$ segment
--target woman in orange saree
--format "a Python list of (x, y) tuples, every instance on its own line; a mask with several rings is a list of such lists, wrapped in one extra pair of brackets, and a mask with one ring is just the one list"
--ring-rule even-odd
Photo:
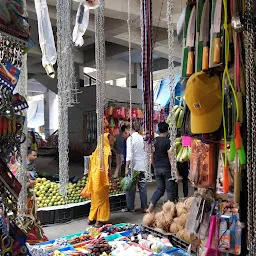
[(90, 160), (89, 175), (89, 180), (87, 186), (87, 193), (90, 194), (91, 200), (91, 205), (90, 212), (88, 220), (88, 224), (94, 224), (95, 222), (95, 227), (102, 227), (103, 223), (108, 221), (110, 217), (109, 191), (109, 174), (111, 171), (111, 146), (113, 142), (113, 136), (108, 133), (104, 133), (104, 165), (103, 169), (99, 166), (101, 165), (99, 155), (99, 145), (93, 153)]

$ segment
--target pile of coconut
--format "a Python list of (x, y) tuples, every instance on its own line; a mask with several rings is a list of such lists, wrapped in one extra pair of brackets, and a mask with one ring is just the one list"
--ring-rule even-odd
[(185, 230), (185, 226), (187, 221), (190, 208), (191, 208), (194, 197), (190, 197), (185, 200), (179, 202), (175, 204), (169, 201), (164, 204), (161, 211), (156, 213), (147, 213), (143, 218), (142, 224), (149, 227), (153, 228), (158, 231), (163, 233), (167, 233), (176, 234), (177, 237), (185, 241), (190, 242), (190, 234)]

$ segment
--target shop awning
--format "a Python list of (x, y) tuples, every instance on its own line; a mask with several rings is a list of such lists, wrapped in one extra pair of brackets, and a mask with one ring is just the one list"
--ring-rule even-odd
[[(159, 105), (164, 108), (167, 108), (169, 104), (170, 100), (170, 79), (168, 78), (164, 78), (166, 79), (162, 79), (160, 83), (159, 88), (155, 95), (154, 100), (155, 98), (155, 104)], [(176, 88), (176, 86), (180, 78), (179, 74), (178, 76), (177, 74), (173, 83), (173, 84)]]

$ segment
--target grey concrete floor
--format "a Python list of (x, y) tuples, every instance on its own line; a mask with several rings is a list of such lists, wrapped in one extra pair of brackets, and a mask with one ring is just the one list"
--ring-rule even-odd
[[(46, 235), (50, 240), (55, 239), (59, 237), (74, 233), (81, 232), (85, 231), (88, 227), (87, 222), (87, 218), (86, 218), (78, 220), (74, 220), (68, 223), (64, 224), (56, 224), (44, 227), (44, 232), (45, 230)], [(140, 225), (144, 214), (140, 211), (140, 204), (139, 193), (136, 193), (136, 197), (135, 208), (136, 209), (135, 213), (124, 212), (120, 212), (112, 213), (110, 219), (109, 223), (113, 224), (122, 223), (132, 223)], [(155, 183), (152, 183), (148, 184), (148, 199), (149, 201), (151, 197), (154, 192), (155, 188)], [(161, 208), (162, 204), (166, 201), (166, 194), (158, 203), (157, 208)], [(179, 197), (183, 197), (183, 194), (181, 185), (179, 185)], [(189, 191), (190, 195), (194, 194), (193, 193), (193, 188), (191, 187), (190, 186)]]

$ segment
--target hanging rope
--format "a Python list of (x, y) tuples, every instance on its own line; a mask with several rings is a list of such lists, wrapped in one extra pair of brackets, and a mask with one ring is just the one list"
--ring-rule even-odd
[(100, 167), (103, 171), (104, 169), (104, 120), (105, 98), (105, 79), (106, 75), (105, 60), (105, 33), (104, 28), (105, 24), (104, 11), (105, 5), (104, 0), (102, 0), (101, 5), (95, 11), (95, 47), (96, 69), (96, 101), (97, 123), (97, 127), (98, 145), (99, 149)]
[(74, 86), (74, 69), (72, 45), (72, 30), (71, 28), (73, 20), (72, 17), (72, 1), (68, 0), (57, 0), (57, 43), (58, 71), (58, 92), (59, 100), (58, 98), (59, 120), (59, 133), (58, 137), (59, 153), (59, 170), (60, 192), (64, 199), (66, 200), (69, 177), (69, 160), (68, 155), (69, 151), (68, 146), (69, 146), (68, 131), (68, 107), (72, 105), (72, 90)]
[(170, 149), (172, 153), (171, 156), (171, 170), (172, 180), (177, 179), (177, 168), (176, 155), (176, 151), (175, 142), (177, 134), (175, 118), (174, 119), (174, 115), (171, 114), (172, 109), (175, 104), (175, 78), (174, 55), (174, 39), (173, 18), (173, 0), (167, 0), (167, 16), (168, 32), (168, 36), (169, 54), (168, 52), (169, 60), (168, 69), (169, 73), (170, 85), (170, 101), (169, 110), (171, 119), (169, 124), (170, 126), (170, 141), (171, 149)]

